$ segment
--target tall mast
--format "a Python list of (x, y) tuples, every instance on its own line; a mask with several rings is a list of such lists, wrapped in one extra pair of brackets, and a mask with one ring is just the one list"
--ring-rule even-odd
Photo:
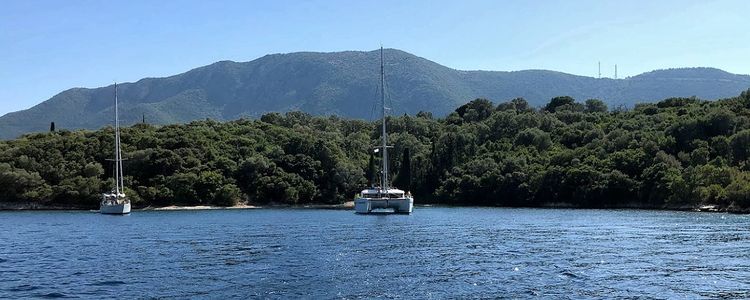
[(124, 194), (124, 189), (123, 172), (121, 151), (120, 138), (119, 118), (118, 107), (117, 89), (117, 85), (115, 82), (115, 155), (116, 175), (115, 179), (116, 187), (116, 193), (119, 195), (122, 191)]
[(381, 91), (382, 113), (382, 171), (383, 169), (382, 178), (382, 187), (387, 193), (388, 187), (388, 164), (387, 143), (386, 120), (386, 107), (385, 98), (384, 83), (385, 85), (384, 76), (384, 66), (383, 51), (383, 47), (381, 46), (380, 52), (381, 66)]
[(117, 89), (117, 85), (115, 81), (114, 88), (114, 100), (115, 122), (114, 132), (115, 130), (114, 150), (115, 178), (115, 191), (116, 195), (120, 195), (120, 185), (119, 178), (120, 174), (119, 155), (119, 133), (118, 126), (119, 128), (118, 109)]

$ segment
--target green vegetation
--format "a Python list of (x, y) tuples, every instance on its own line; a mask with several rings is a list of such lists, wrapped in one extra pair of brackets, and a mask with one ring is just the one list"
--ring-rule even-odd
[[(670, 98), (654, 104), (638, 104), (631, 110), (608, 110), (603, 102), (593, 99), (580, 103), (569, 97), (556, 97), (541, 109), (533, 109), (521, 97), (498, 105), (483, 99), (474, 100), (439, 120), (428, 113), (388, 118), (391, 141), (394, 146), (391, 165), (394, 181), (412, 192), (418, 201), (459, 205), (611, 207), (684, 208), (710, 204), (739, 211), (750, 207), (750, 89), (737, 97), (712, 102), (689, 98)], [(122, 130), (122, 140), (127, 159), (125, 184), (136, 205), (232, 205), (239, 202), (299, 204), (345, 202), (377, 175), (378, 157), (370, 154), (379, 137), (377, 123), (333, 117), (314, 117), (299, 111), (283, 114), (269, 113), (256, 120), (240, 120), (223, 123), (210, 120), (159, 127), (141, 123)], [(113, 135), (111, 127), (96, 131), (58, 131), (27, 135), (15, 140), (0, 142), (0, 200), (10, 202), (97, 207), (100, 193), (112, 186), (112, 167), (107, 160), (112, 153)]]

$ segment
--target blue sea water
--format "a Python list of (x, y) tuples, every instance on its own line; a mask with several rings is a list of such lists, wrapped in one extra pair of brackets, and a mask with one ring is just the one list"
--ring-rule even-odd
[(196, 211), (136, 211), (127, 216), (112, 216), (82, 211), (48, 211), (0, 212), (0, 297), (7, 298), (216, 298), (513, 298), (750, 298), (750, 216), (713, 213), (654, 211), (417, 207), (412, 215), (355, 215), (352, 211), (301, 209), (264, 209)]

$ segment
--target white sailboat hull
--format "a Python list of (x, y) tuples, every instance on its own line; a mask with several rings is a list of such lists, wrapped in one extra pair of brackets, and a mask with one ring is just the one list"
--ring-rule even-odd
[(100, 213), (105, 214), (129, 214), (131, 210), (131, 204), (129, 203), (121, 203), (119, 204), (101, 204), (100, 207)]
[(413, 207), (413, 198), (409, 197), (402, 198), (356, 198), (354, 202), (355, 212), (359, 214), (368, 214), (380, 210), (393, 210), (393, 213), (408, 214), (412, 213)]

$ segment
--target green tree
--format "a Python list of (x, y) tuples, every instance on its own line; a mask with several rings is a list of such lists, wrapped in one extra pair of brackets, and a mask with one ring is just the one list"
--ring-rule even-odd
[(376, 179), (375, 177), (377, 173), (376, 165), (374, 155), (371, 151), (369, 158), (366, 175), (367, 181), (368, 186), (374, 186)]
[(241, 191), (236, 185), (232, 184), (224, 184), (216, 193), (213, 202), (215, 205), (224, 206), (230, 207), (239, 204), (243, 196)]
[(13, 202), (24, 201), (41, 201), (48, 200), (52, 193), (51, 189), (44, 181), (38, 173), (14, 168), (6, 163), (0, 163), (0, 201), (9, 201)]
[(606, 112), (608, 109), (606, 104), (602, 101), (598, 99), (587, 99), (585, 103), (585, 111), (590, 113), (601, 112)]
[(558, 108), (565, 106), (571, 106), (575, 104), (575, 100), (571, 97), (567, 96), (558, 96), (560, 97), (555, 97), (551, 99), (549, 103), (544, 107), (544, 110), (549, 112), (553, 112), (557, 111)]
[(463, 120), (467, 122), (476, 122), (481, 121), (489, 117), (494, 109), (494, 105), (489, 100), (480, 98), (472, 101), (459, 107), (456, 111)]
[(394, 181), (395, 186), (410, 192), (411, 189), (411, 184), (412, 180), (411, 175), (411, 158), (409, 148), (404, 148), (401, 163), (401, 167)]
[(535, 128), (529, 128), (522, 131), (517, 135), (515, 140), (515, 144), (521, 146), (532, 146), (541, 151), (547, 150), (552, 144), (550, 135), (542, 130)]
[(747, 160), (750, 156), (750, 129), (746, 129), (739, 132), (731, 136), (730, 143), (734, 159), (739, 162)]

